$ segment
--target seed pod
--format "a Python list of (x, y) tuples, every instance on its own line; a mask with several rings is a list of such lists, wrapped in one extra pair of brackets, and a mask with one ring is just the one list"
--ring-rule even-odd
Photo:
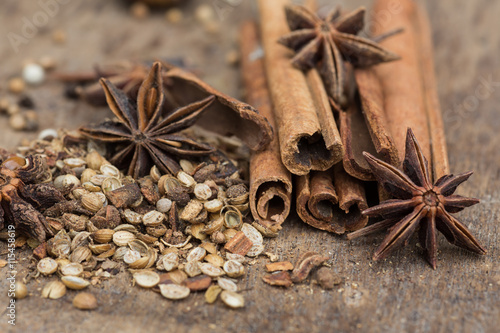
[(89, 293), (83, 292), (77, 294), (74, 298), (72, 302), (73, 306), (81, 310), (91, 310), (96, 309), (98, 305), (97, 300), (94, 295)]
[(82, 231), (80, 232), (79, 232), (74, 236), (72, 241), (71, 244), (71, 250), (73, 250), (80, 246), (87, 246), (89, 243), (89, 239), (91, 234), (90, 232)]
[(83, 267), (81, 264), (77, 263), (69, 263), (65, 265), (60, 265), (60, 271), (62, 275), (69, 276), (81, 276), (83, 273)]
[(208, 185), (204, 184), (196, 184), (194, 188), (194, 193), (197, 199), (203, 201), (209, 200), (212, 196), (212, 191), (210, 187)]
[(183, 159), (182, 159), (180, 160), (179, 161), (179, 166), (180, 164), (182, 170), (187, 173), (189, 174), (193, 174), (195, 167), (191, 161)]
[(107, 243), (105, 244), (90, 244), (89, 247), (93, 254), (98, 255), (99, 255), (108, 251), (111, 250), (114, 245)]
[(135, 226), (130, 224), (122, 224), (112, 229), (116, 232), (121, 231), (126, 231), (131, 233), (135, 235), (135, 234), (139, 233), (138, 232)]
[(213, 213), (219, 212), (223, 207), (223, 203), (222, 201), (218, 199), (213, 199), (215, 200), (211, 200), (204, 203), (204, 207), (208, 212)]
[(164, 220), (165, 219), (165, 215), (159, 211), (153, 210), (143, 215), (142, 219), (143, 223), (146, 227), (151, 226), (157, 226), (161, 224)]
[(188, 297), (190, 293), (190, 289), (187, 287), (179, 285), (173, 284), (161, 284), (159, 285), (162, 296), (168, 299), (175, 300), (182, 299)]
[(120, 247), (118, 247), (115, 251), (114, 256), (113, 254), (113, 259), (118, 261), (123, 260), (124, 257), (127, 252), (131, 250), (128, 247), (124, 246)]
[(17, 300), (25, 298), (27, 295), (28, 297), (28, 290), (25, 284), (19, 281), (16, 281), (15, 284), (14, 294), (14, 298)]
[(234, 292), (227, 290), (223, 290), (220, 295), (221, 299), (228, 307), (233, 308), (239, 308), (244, 307), (245, 304), (243, 296)]
[(97, 195), (94, 193), (90, 193), (88, 194), (84, 194), (80, 199), (82, 207), (90, 211), (95, 213), (99, 211), (102, 207), (103, 206), (103, 202), (101, 198)]
[(158, 237), (155, 237), (151, 235), (147, 234), (137, 233), (136, 237), (140, 240), (147, 244), (154, 244), (157, 240), (158, 242)]
[(140, 287), (147, 288), (151, 288), (157, 285), (160, 281), (160, 276), (155, 272), (147, 270), (141, 270), (143, 271), (138, 271), (134, 272), (133, 277), (135, 281)]
[(110, 242), (113, 238), (115, 231), (110, 229), (100, 229), (95, 232), (92, 235), (93, 240), (98, 243), (106, 243)]
[(130, 249), (124, 254), (123, 259), (123, 260), (126, 264), (130, 264), (129, 265), (141, 259), (141, 253), (135, 250)]
[(169, 280), (176, 284), (182, 284), (182, 282), (188, 278), (187, 274), (179, 269), (176, 269), (166, 274)]
[(88, 260), (92, 257), (92, 253), (90, 249), (86, 246), (80, 246), (82, 247), (77, 247), (71, 254), (69, 257), (69, 261), (77, 263), (81, 263)]
[(86, 155), (86, 160), (88, 167), (94, 170), (100, 170), (101, 165), (105, 162), (105, 161), (104, 157), (99, 154), (96, 150), (93, 150)]
[(65, 295), (66, 291), (66, 286), (60, 281), (56, 280), (47, 283), (42, 290), (41, 295), (44, 298), (56, 299), (60, 298)]
[(86, 280), (80, 277), (74, 276), (64, 276), (62, 277), (61, 278), (61, 282), (68, 288), (75, 290), (80, 290), (85, 288), (91, 284)]
[(244, 267), (240, 262), (232, 260), (228, 260), (230, 261), (225, 262), (223, 266), (223, 268), (226, 274), (230, 277), (236, 278), (239, 277), (243, 276), (245, 272), (245, 268)]
[(222, 267), (224, 264), (224, 259), (220, 256), (216, 254), (209, 254), (205, 256), (204, 260), (208, 262), (217, 267)]
[(53, 183), (54, 185), (58, 190), (71, 189), (81, 185), (81, 183), (79, 179), (75, 176), (70, 174), (65, 174), (67, 175), (62, 175), (55, 178)]
[(231, 260), (236, 261), (242, 264), (243, 264), (247, 262), (247, 259), (243, 255), (227, 252), (226, 254), (226, 258), (227, 260)]
[(90, 178), (90, 181), (93, 185), (101, 187), (104, 180), (110, 176), (108, 176), (100, 174), (96, 174)]
[(206, 255), (206, 251), (204, 248), (200, 247), (196, 247), (190, 251), (186, 259), (188, 262), (193, 261), (201, 261)]
[(179, 263), (179, 259), (177, 254), (175, 253), (168, 253), (164, 255), (161, 257), (162, 268), (168, 272), (172, 271), (173, 270), (178, 267)]
[(166, 234), (167, 228), (164, 224), (161, 224), (157, 226), (151, 226), (146, 228), (146, 232), (150, 235), (154, 237), (160, 237)]
[(238, 290), (236, 283), (231, 280), (227, 278), (219, 277), (217, 280), (219, 286), (224, 290), (228, 290), (233, 292), (237, 292), (237, 288)]
[(181, 183), (174, 177), (170, 175), (164, 175), (159, 179), (158, 184), (160, 194), (164, 195), (175, 192), (179, 189), (178, 188), (182, 187)]
[(136, 238), (135, 235), (130, 232), (126, 231), (118, 231), (113, 234), (113, 242), (118, 246), (127, 246), (129, 241), (130, 241)]
[(172, 206), (172, 202), (171, 200), (166, 198), (162, 198), (156, 202), (156, 208), (159, 212), (163, 213), (167, 213), (171, 208)]
[(151, 178), (154, 182), (158, 183), (160, 178), (161, 178), (161, 173), (156, 165), (155, 165), (151, 168), (150, 173)]
[(147, 256), (148, 254), (149, 248), (146, 244), (146, 243), (140, 240), (136, 239), (129, 241), (128, 245), (130, 249), (135, 251), (139, 252), (141, 256)]
[(202, 230), (203, 233), (210, 235), (217, 231), (219, 231), (223, 228), (224, 224), (224, 218), (221, 216), (209, 222), (208, 224), (204, 225), (204, 227)]
[(108, 246), (111, 247), (107, 250), (99, 254), (96, 258), (97, 259), (104, 259), (112, 257), (115, 254), (116, 250), (116, 246), (113, 244), (101, 244), (100, 246), (110, 245)]

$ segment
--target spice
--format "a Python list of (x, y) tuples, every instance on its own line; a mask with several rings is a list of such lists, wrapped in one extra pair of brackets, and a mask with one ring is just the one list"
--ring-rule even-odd
[[(278, 136), (275, 136), (269, 145), (264, 149), (252, 155), (250, 161), (250, 208), (254, 218), (269, 220), (281, 225), (285, 220), (290, 212), (292, 189), (291, 175), (281, 161)], [(263, 116), (269, 120), (271, 126), (275, 127), (276, 123), (264, 67), (263, 54), (257, 55), (261, 52), (257, 28), (254, 22), (249, 21), (243, 24), (240, 34), (240, 45), (242, 57), (242, 67), (243, 79), (246, 90), (246, 97), (249, 103), (255, 106)]]
[(261, 32), (265, 54), (265, 64), (269, 86), (276, 117), (282, 162), (291, 173), (299, 175), (305, 175), (311, 170), (326, 170), (342, 159), (343, 149), (338, 131), (332, 130), (335, 125), (333, 115), (330, 111), (326, 94), (318, 96), (312, 96), (312, 92), (316, 95), (322, 87), (317, 87), (310, 88), (304, 74), (292, 66), (289, 60), (289, 52), (275, 41), (288, 31), (285, 15), (283, 10), (286, 0), (267, 1), (261, 0), (259, 4), (261, 16)]
[(338, 7), (329, 13), (323, 21), (305, 6), (287, 5), (285, 9), (288, 24), (292, 32), (280, 38), (280, 43), (296, 51), (292, 63), (297, 67), (303, 70), (307, 70), (317, 65), (321, 68), (319, 70), (329, 94), (339, 104), (343, 97), (343, 88), (346, 83), (346, 74), (344, 70), (344, 61), (347, 60), (355, 66), (368, 66), (397, 59), (400, 57), (381, 47), (371, 40), (356, 35), (363, 29), (365, 9), (362, 7), (346, 15), (341, 15)]
[(353, 233), (347, 237), (351, 239), (369, 234), (378, 230), (389, 229), (389, 233), (375, 252), (373, 258), (375, 260), (383, 259), (397, 248), (406, 245), (410, 237), (420, 225), (419, 234), (420, 242), (425, 251), (426, 258), (434, 269), (436, 268), (437, 244), (436, 237), (437, 230), (444, 234), (449, 242), (458, 246), (480, 254), (487, 254), (485, 250), (465, 226), (449, 214), (458, 212), (469, 206), (479, 203), (477, 199), (464, 197), (453, 194), (459, 185), (471, 177), (472, 171), (456, 175), (445, 175), (432, 184), (427, 160), (412, 131), (408, 129), (407, 135), (405, 159), (403, 165), (403, 172), (367, 153), (365, 155), (375, 176), (384, 189), (398, 199), (386, 201), (377, 206), (364, 210), (363, 214), (371, 217), (382, 216), (385, 220)]
[(91, 310), (96, 309), (98, 305), (97, 300), (94, 295), (89, 293), (83, 292), (77, 294), (74, 298), (72, 302), (73, 306), (81, 310)]
[(110, 160), (111, 163), (121, 165), (130, 165), (127, 173), (136, 177), (147, 175), (153, 163), (163, 172), (177, 173), (181, 169), (176, 159), (180, 156), (197, 156), (211, 153), (214, 149), (206, 145), (198, 143), (178, 133), (180, 131), (190, 126), (200, 117), (202, 113), (213, 101), (215, 97), (211, 96), (197, 102), (169, 112), (161, 119), (163, 109), (164, 95), (161, 71), (161, 64), (157, 62), (153, 66), (147, 78), (142, 84), (139, 90), (136, 107), (130, 105), (128, 96), (108, 80), (102, 79), (101, 81), (109, 106), (119, 121), (108, 121), (101, 124), (81, 128), (80, 131), (85, 135), (95, 140), (125, 145), (116, 152)]
[(313, 251), (308, 251), (299, 256), (291, 275), (291, 280), (296, 283), (304, 281), (309, 275), (312, 270), (318, 266), (324, 263), (329, 258), (322, 256), (317, 253)]

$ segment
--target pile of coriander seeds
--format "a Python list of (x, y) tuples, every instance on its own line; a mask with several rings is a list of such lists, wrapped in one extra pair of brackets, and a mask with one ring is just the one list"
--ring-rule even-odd
[[(112, 270), (124, 264), (138, 287), (158, 292), (167, 299), (174, 300), (186, 298), (192, 292), (205, 292), (206, 302), (213, 303), (219, 298), (230, 308), (244, 307), (244, 298), (238, 291), (238, 279), (245, 275), (246, 267), (250, 257), (256, 257), (264, 251), (262, 232), (268, 236), (270, 232), (249, 217), (248, 190), (246, 182), (240, 178), (237, 163), (222, 154), (208, 162), (180, 161), (181, 170), (176, 175), (162, 174), (154, 165), (148, 175), (139, 179), (126, 176), (104, 158), (105, 151), (91, 141), (82, 149), (75, 145), (68, 148), (65, 143), (67, 137), (59, 133), (59, 137), (42, 138), (18, 150), (25, 155), (37, 153), (46, 156), (52, 172), (52, 183), (65, 194), (68, 202), (48, 209), (44, 214), (54, 236), (41, 244), (32, 238), (27, 241), (38, 261), (36, 275), (59, 276), (58, 280), (49, 282), (42, 288), (41, 297), (55, 299), (62, 297), (68, 289), (83, 290), (113, 276)], [(86, 293), (74, 302), (77, 308), (87, 309), (99, 303)]]

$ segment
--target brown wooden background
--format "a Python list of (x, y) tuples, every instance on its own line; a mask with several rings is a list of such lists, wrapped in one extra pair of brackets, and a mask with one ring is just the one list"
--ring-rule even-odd
[[(167, 301), (157, 294), (131, 287), (128, 272), (89, 290), (97, 295), (101, 307), (92, 312), (80, 312), (71, 306), (74, 291), (57, 301), (40, 299), (40, 289), (47, 280), (32, 281), (29, 286), (32, 296), (17, 302), (17, 331), (52, 332), (122, 331), (217, 332), (333, 332), (498, 332), (500, 325), (500, 253), (499, 246), (500, 170), (500, 56), (500, 1), (478, 0), (427, 0), (427, 6), (433, 27), (437, 81), (444, 115), (452, 172), (475, 170), (475, 175), (458, 193), (480, 198), (482, 203), (458, 215), (490, 252), (486, 257), (479, 257), (450, 245), (441, 237), (439, 241), (438, 269), (434, 272), (425, 261), (415, 240), (406, 248), (384, 261), (375, 263), (370, 259), (373, 248), (382, 240), (382, 234), (348, 243), (344, 238), (311, 229), (296, 219), (289, 219), (279, 239), (267, 241), (267, 250), (293, 262), (298, 254), (306, 250), (315, 250), (330, 256), (334, 269), (345, 281), (333, 291), (324, 291), (311, 282), (285, 290), (266, 286), (261, 280), (266, 259), (262, 258), (249, 269), (250, 273), (239, 283), (248, 304), (242, 310), (229, 310), (221, 304), (205, 305), (202, 292), (178, 303)], [(23, 61), (47, 55), (55, 57), (61, 70), (88, 70), (95, 64), (130, 58), (184, 57), (190, 65), (202, 71), (204, 79), (222, 91), (240, 97), (238, 70), (225, 64), (225, 53), (237, 48), (238, 23), (244, 18), (255, 17), (255, 4), (250, 0), (243, 0), (239, 6), (229, 8), (222, 0), (192, 1), (182, 6), (186, 17), (183, 23), (176, 25), (166, 23), (162, 10), (145, 21), (133, 20), (121, 1), (69, 0), (28, 43), (20, 45), (16, 54), (6, 38), (9, 32), (21, 34), (24, 17), (31, 19), (41, 8), (38, 1), (7, 0), (0, 3), (0, 96), (6, 96), (6, 79), (20, 72)], [(75, 128), (85, 122), (102, 118), (107, 111), (62, 98), (62, 85), (48, 81), (44, 86), (28, 89), (37, 106), (43, 128)], [(217, 21), (222, 28), (219, 34), (208, 34), (193, 18), (193, 9), (204, 1), (223, 10)], [(0, 146), (13, 149), (23, 137), (33, 138), (36, 134), (14, 133), (8, 128), (6, 115), (0, 115)], [(6, 294), (6, 268), (0, 270), (0, 332), (12, 331), (4, 311), (8, 301)], [(30, 261), (29, 252), (21, 252), (18, 277), (26, 275)], [(56, 45), (51, 36), (57, 28), (67, 32), (67, 43)], [(370, 0), (341, 1), (348, 10), (361, 4), (369, 6)], [(2, 242), (0, 252), (6, 248)]]

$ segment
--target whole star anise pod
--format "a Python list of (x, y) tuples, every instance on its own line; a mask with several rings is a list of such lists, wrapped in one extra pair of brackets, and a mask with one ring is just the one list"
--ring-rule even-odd
[(397, 55), (381, 47), (373, 40), (357, 36), (364, 26), (364, 20), (365, 8), (362, 7), (346, 15), (341, 15), (338, 7), (328, 14), (326, 18), (322, 19), (305, 7), (297, 5), (288, 5), (285, 9), (288, 24), (292, 32), (280, 38), (278, 42), (294, 50), (296, 54), (292, 60), (293, 65), (300, 69), (305, 70), (312, 68), (317, 65), (329, 95), (338, 103), (341, 99), (346, 78), (345, 60), (356, 67), (370, 66), (383, 62), (399, 59)]
[(140, 86), (135, 107), (126, 94), (106, 79), (101, 79), (100, 81), (106, 95), (108, 105), (119, 121), (106, 121), (100, 124), (81, 128), (80, 132), (85, 136), (95, 140), (119, 145), (118, 151), (111, 157), (110, 162), (118, 166), (128, 166), (128, 174), (137, 178), (146, 175), (152, 166), (156, 165), (162, 172), (175, 174), (181, 169), (176, 159), (180, 157), (205, 155), (214, 152), (213, 148), (205, 144), (199, 143), (179, 133), (181, 131), (193, 125), (203, 112), (216, 99), (212, 94), (201, 100), (173, 110), (164, 111), (164, 92), (161, 71), (161, 64), (157, 61), (152, 67), (147, 77)]
[(436, 230), (440, 231), (446, 238), (451, 243), (479, 254), (486, 254), (486, 251), (463, 224), (453, 217), (450, 213), (455, 213), (480, 202), (476, 199), (453, 194), (457, 187), (471, 176), (473, 172), (468, 172), (456, 175), (445, 175), (432, 184), (427, 162), (412, 131), (408, 128), (406, 143), (405, 159), (403, 165), (404, 173), (389, 164), (365, 152), (364, 154), (377, 181), (393, 196), (397, 198), (385, 201), (377, 206), (364, 210), (363, 214), (371, 217), (382, 216), (384, 220), (348, 235), (349, 240), (383, 229), (389, 229), (389, 233), (375, 252), (372, 259), (376, 260), (384, 258), (397, 248), (407, 244), (411, 235), (420, 227), (418, 231), (421, 245), (425, 250), (425, 254), (432, 267), (436, 269), (436, 257), (437, 251)]
[(24, 234), (37, 239), (42, 242), (46, 239), (47, 234), (52, 235), (51, 229), (45, 218), (39, 210), (47, 208), (57, 203), (66, 201), (62, 193), (55, 188), (52, 184), (40, 183), (46, 179), (48, 172), (44, 159), (40, 156), (34, 156), (30, 155), (26, 159), (16, 156), (10, 157), (4, 160), (0, 166), (0, 229), (3, 228), (6, 222), (15, 226), (16, 234)]

